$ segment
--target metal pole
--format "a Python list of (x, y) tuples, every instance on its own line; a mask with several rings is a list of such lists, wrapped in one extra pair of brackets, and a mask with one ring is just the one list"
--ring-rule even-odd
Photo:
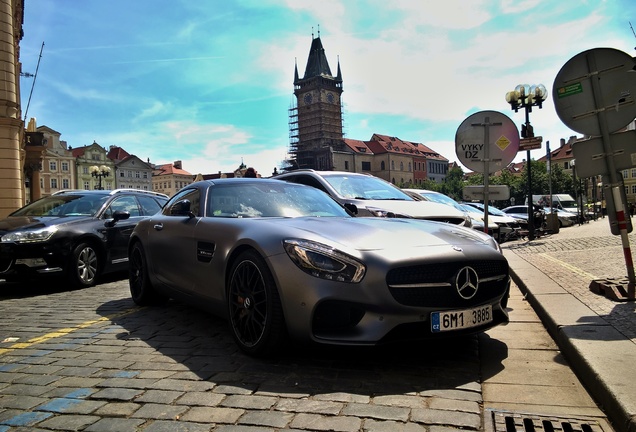
[[(531, 159), (530, 151), (528, 148), (527, 153), (527, 179), (528, 201), (528, 240), (535, 240), (534, 223), (534, 216), (533, 199), (531, 185)], [(528, 137), (535, 135), (529, 131), (531, 131), (530, 125), (529, 114), (531, 107), (527, 105), (524, 105), (525, 111), (526, 129)]]

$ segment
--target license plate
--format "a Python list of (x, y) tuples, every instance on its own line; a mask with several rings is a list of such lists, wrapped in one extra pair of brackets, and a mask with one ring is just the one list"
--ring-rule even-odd
[(470, 328), (490, 323), (493, 319), (491, 305), (485, 305), (477, 308), (451, 311), (435, 312), (431, 313), (431, 329), (433, 333), (440, 332), (458, 330)]

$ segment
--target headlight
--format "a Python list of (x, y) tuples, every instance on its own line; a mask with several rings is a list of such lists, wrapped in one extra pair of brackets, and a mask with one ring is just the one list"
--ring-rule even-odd
[(411, 218), (411, 216), (397, 213), (389, 211), (384, 209), (373, 207), (366, 207), (369, 212), (374, 216), (376, 217), (391, 218)]
[(364, 265), (352, 257), (328, 246), (318, 243), (312, 241), (288, 239), (283, 241), (284, 248), (291, 259), (301, 270), (315, 277), (335, 281), (357, 283), (361, 281), (364, 276), (366, 269)]
[(54, 226), (36, 230), (32, 230), (20, 231), (9, 233), (1, 237), (1, 242), (6, 243), (12, 242), (15, 243), (30, 243), (43, 242), (49, 240), (51, 237), (58, 229)]

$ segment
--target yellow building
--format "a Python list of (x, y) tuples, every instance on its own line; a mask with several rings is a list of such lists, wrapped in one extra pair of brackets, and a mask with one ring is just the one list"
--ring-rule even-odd
[(26, 203), (25, 180), (23, 171), (26, 165), (31, 164), (37, 170), (42, 152), (41, 146), (28, 144), (25, 139), (25, 133), (20, 102), (20, 85), (19, 80), (21, 69), (19, 58), (19, 43), (22, 37), (23, 10), (24, 4), (23, 0), (0, 0), (0, 29), (4, 37), (0, 38), (0, 60), (3, 72), (0, 76), (0, 182), (2, 186), (0, 190), (0, 218), (6, 216)]

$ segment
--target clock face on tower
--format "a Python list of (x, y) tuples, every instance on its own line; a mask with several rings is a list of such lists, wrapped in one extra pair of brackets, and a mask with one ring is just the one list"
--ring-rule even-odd
[(334, 103), (335, 99), (334, 95), (332, 94), (334, 93), (327, 93), (327, 101), (330, 103)]
[(304, 99), (303, 99), (305, 104), (310, 104), (312, 102), (313, 98), (311, 93), (308, 93), (304, 95)]

